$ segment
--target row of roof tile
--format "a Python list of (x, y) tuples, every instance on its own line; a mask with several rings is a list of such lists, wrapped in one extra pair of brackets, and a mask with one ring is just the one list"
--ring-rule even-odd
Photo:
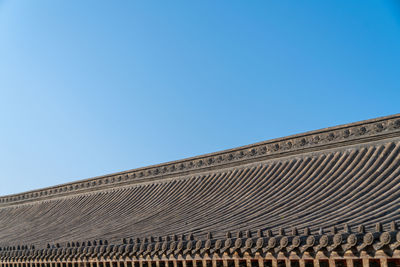
[(234, 238), (230, 232), (227, 232), (224, 239), (215, 239), (210, 232), (204, 239), (195, 239), (192, 234), (178, 236), (174, 235), (161, 238), (152, 237), (140, 239), (124, 239), (117, 244), (112, 244), (105, 240), (82, 242), (67, 242), (63, 247), (59, 244), (47, 245), (47, 248), (39, 249), (25, 245), (14, 247), (5, 247), (0, 250), (0, 261), (24, 261), (39, 260), (56, 261), (98, 259), (136, 259), (144, 257), (177, 256), (191, 256), (209, 254), (226, 254), (230, 255), (247, 253), (250, 255), (270, 253), (275, 254), (282, 252), (300, 254), (306, 252), (314, 253), (321, 251), (328, 253), (332, 252), (343, 253), (349, 250), (356, 254), (364, 251), (372, 253), (383, 249), (388, 255), (400, 247), (400, 234), (394, 221), (390, 225), (390, 231), (384, 231), (381, 224), (377, 222), (374, 232), (365, 232), (365, 228), (361, 224), (356, 232), (352, 232), (346, 224), (340, 232), (335, 226), (326, 234), (321, 228), (319, 234), (311, 234), (309, 229), (305, 228), (301, 234), (295, 227), (287, 236), (281, 228), (274, 237), (271, 230), (257, 230), (255, 237), (251, 231), (236, 233)]

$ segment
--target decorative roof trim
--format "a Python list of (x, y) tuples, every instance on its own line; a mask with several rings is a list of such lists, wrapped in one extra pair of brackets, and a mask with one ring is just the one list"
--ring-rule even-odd
[(400, 136), (400, 114), (384, 117), (318, 130), (262, 142), (227, 150), (160, 164), (102, 176), (32, 191), (0, 197), (0, 206), (7, 206), (31, 201), (63, 196), (83, 192), (107, 189), (112, 187), (138, 183), (158, 179), (174, 176), (183, 175), (225, 167), (242, 165), (242, 164), (292, 155), (355, 144), (359, 144), (394, 137)]
[(326, 254), (343, 255), (347, 252), (351, 252), (355, 257), (360, 256), (362, 252), (374, 253), (379, 250), (384, 251), (388, 256), (392, 256), (394, 252), (400, 248), (400, 233), (397, 228), (396, 222), (392, 221), (388, 231), (384, 231), (381, 223), (377, 223), (374, 230), (367, 233), (363, 225), (359, 225), (355, 233), (345, 224), (340, 232), (335, 226), (326, 234), (322, 228), (318, 233), (312, 234), (307, 227), (301, 232), (294, 228), (288, 233), (279, 228), (278, 235), (274, 235), (271, 230), (264, 230), (260, 229), (255, 232), (247, 231), (238, 231), (234, 237), (230, 232), (226, 233), (225, 238), (214, 239), (211, 232), (204, 238), (196, 238), (191, 234), (178, 236), (174, 234), (163, 237), (133, 238), (123, 238), (122, 242), (110, 243), (106, 240), (82, 241), (69, 242), (65, 245), (55, 244), (47, 244), (47, 248), (36, 248), (32, 245), (19, 245), (0, 248), (0, 262), (49, 261), (88, 260), (122, 260), (155, 259), (169, 257), (177, 257), (213, 255), (226, 255), (230, 256), (247, 254), (251, 256), (271, 254), (277, 256), (281, 253), (288, 255), (294, 253), (301, 257), (306, 251), (308, 255), (322, 252)]

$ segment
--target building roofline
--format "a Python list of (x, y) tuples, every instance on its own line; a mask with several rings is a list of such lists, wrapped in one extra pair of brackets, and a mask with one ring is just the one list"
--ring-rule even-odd
[(162, 179), (169, 177), (191, 174), (225, 167), (242, 165), (247, 163), (293, 155), (349, 145), (358, 144), (400, 136), (400, 114), (383, 117), (311, 131), (234, 148), (183, 159), (100, 176), (30, 191), (0, 197), (0, 207), (63, 196), (77, 194), (83, 192), (95, 191), (133, 184)]

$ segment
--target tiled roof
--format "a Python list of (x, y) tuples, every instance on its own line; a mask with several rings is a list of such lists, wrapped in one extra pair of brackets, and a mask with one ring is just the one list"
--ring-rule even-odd
[(48, 243), (85, 242), (102, 239), (114, 243), (120, 242), (122, 238), (138, 238), (188, 234), (203, 236), (210, 231), (215, 238), (223, 238), (228, 230), (233, 232), (259, 229), (263, 232), (269, 232), (273, 235), (280, 235), (282, 231), (290, 232), (293, 227), (309, 229), (309, 234), (320, 234), (336, 225), (346, 224), (350, 232), (357, 232), (361, 224), (367, 232), (374, 231), (378, 222), (383, 225), (382, 231), (390, 231), (390, 223), (400, 219), (400, 114), (367, 121), (315, 131), (197, 157), (76, 182), (35, 191), (0, 198), (0, 246), (35, 245), (42, 248)]

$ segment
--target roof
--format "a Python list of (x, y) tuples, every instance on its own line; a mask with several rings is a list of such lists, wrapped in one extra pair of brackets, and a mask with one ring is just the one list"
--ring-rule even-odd
[(390, 228), (390, 222), (400, 220), (400, 194), (400, 114), (300, 134), (195, 157), (103, 176), (0, 198), (0, 246), (9, 246), (21, 244), (33, 244), (42, 247), (49, 243), (61, 243), (70, 241), (107, 240), (114, 243), (122, 238), (176, 235), (192, 233), (197, 237), (210, 232), (216, 237), (223, 237), (227, 231), (250, 230), (267, 230), (273, 233), (288, 231), (294, 227), (310, 229), (311, 234), (333, 226), (345, 224), (354, 230), (362, 225), (371, 230), (380, 222), (385, 230)]

